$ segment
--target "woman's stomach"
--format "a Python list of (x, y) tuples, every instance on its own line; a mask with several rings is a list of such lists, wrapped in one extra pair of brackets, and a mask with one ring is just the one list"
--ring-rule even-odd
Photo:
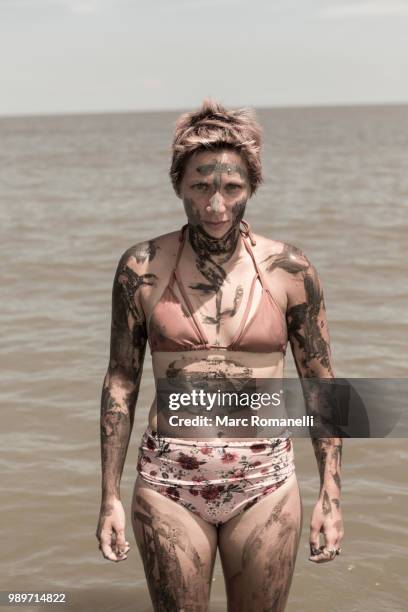
[[(227, 441), (236, 440), (249, 441), (262, 436), (263, 428), (259, 425), (266, 416), (277, 416), (283, 411), (283, 404), (279, 400), (284, 372), (284, 354), (279, 352), (265, 354), (213, 349), (209, 350), (174, 352), (156, 352), (151, 355), (156, 388), (156, 393), (151, 405), (148, 423), (151, 429), (162, 436), (188, 439), (207, 440), (222, 439)], [(275, 437), (284, 436), (283, 431), (277, 430)], [(261, 406), (259, 399), (262, 395), (265, 401)], [(268, 394), (272, 400), (267, 404)], [(272, 437), (268, 434), (263, 439)]]

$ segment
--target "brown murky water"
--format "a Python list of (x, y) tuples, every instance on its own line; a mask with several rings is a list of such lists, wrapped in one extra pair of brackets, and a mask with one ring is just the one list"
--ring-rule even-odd
[[(183, 225), (182, 205), (172, 192), (167, 175), (173, 113), (5, 119), (0, 119), (0, 195), (2, 287), (2, 422), (0, 460), (3, 500), (1, 507), (2, 538), (1, 589), (65, 591), (73, 602), (71, 609), (93, 612), (151, 610), (141, 562), (134, 544), (127, 560), (116, 565), (101, 558), (94, 535), (99, 508), (99, 396), (107, 364), (111, 284), (119, 256), (131, 244)], [(408, 233), (408, 177), (406, 155), (408, 140), (408, 107), (378, 107), (265, 110), (258, 114), (265, 131), (264, 164), (266, 183), (249, 205), (247, 217), (256, 231), (301, 246), (318, 268), (324, 285), (337, 375), (347, 377), (406, 378), (408, 334), (406, 237)], [(287, 611), (373, 612), (406, 610), (408, 560), (407, 443), (404, 439), (345, 440), (343, 476), (343, 507), (346, 532), (342, 555), (332, 564), (314, 565), (307, 560), (310, 513), (318, 491), (318, 474), (310, 441), (295, 439), (295, 454), (304, 507), (304, 529)], [(129, 512), (138, 447), (152, 396), (152, 375), (148, 356), (122, 484), (122, 495), (127, 514), (127, 538), (133, 543)], [(225, 611), (225, 596), (221, 568), (217, 559), (211, 611)], [(296, 372), (289, 356), (287, 374)]]

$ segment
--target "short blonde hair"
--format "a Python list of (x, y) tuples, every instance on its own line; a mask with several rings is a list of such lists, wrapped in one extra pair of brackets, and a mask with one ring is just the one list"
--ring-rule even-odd
[(198, 111), (186, 113), (180, 116), (176, 123), (172, 147), (172, 161), (169, 174), (176, 194), (180, 195), (179, 191), (186, 164), (190, 156), (197, 152), (205, 150), (215, 150), (225, 148), (230, 148), (240, 153), (246, 162), (248, 170), (251, 196), (263, 181), (260, 156), (261, 146), (261, 129), (252, 110), (246, 108), (234, 110), (229, 110), (214, 100), (206, 98)]

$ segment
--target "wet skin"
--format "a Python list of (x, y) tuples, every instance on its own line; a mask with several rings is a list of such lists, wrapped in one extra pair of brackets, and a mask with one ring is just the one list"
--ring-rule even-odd
[[(147, 338), (146, 318), (159, 297), (158, 290), (168, 278), (170, 265), (163, 240), (159, 239), (133, 246), (121, 257), (115, 277), (112, 298), (111, 356), (103, 387), (101, 406), (102, 500), (97, 535), (104, 558), (116, 561), (126, 558), (128, 546), (124, 538), (124, 521), (120, 515), (121, 510), (119, 485), (133, 423), (135, 406), (139, 391)], [(202, 281), (187, 284), (191, 292), (215, 298), (214, 312), (201, 315), (203, 323), (219, 334), (226, 322), (235, 318), (246, 297), (245, 286), (238, 282), (226, 292), (227, 280), (242, 250), (239, 227), (250, 191), (245, 164), (238, 153), (226, 151), (200, 153), (190, 159), (180, 187), (180, 193), (188, 219), (188, 238), (192, 256), (191, 264), (202, 275)], [(323, 293), (316, 271), (302, 252), (288, 245), (270, 247), (265, 239), (264, 256), (258, 259), (265, 274), (284, 286), (287, 298), (286, 315), (290, 343), (300, 377), (332, 378), (333, 374)], [(322, 562), (330, 560), (325, 552), (319, 549), (319, 533), (323, 531), (327, 548), (338, 545), (343, 535), (340, 505), (341, 438), (313, 439), (321, 484), (318, 501), (312, 516), (310, 537), (311, 561)], [(249, 567), (244, 550), (250, 550), (270, 523), (268, 519), (281, 509), (286, 518), (276, 518), (276, 537), (288, 542), (278, 565), (268, 569), (269, 578), (280, 575), (275, 592), (264, 590), (266, 609), (283, 610), (294, 566), (300, 529), (299, 522), (287, 523), (288, 517), (281, 498), (274, 496), (269, 505), (263, 502), (266, 515), (253, 515), (255, 522), (244, 536), (241, 570), (226, 570), (229, 599), (234, 599), (237, 571), (243, 578)], [(163, 530), (163, 516), (169, 529), (181, 510), (175, 502), (159, 500), (156, 492), (148, 491), (139, 483), (135, 491), (133, 511), (135, 533), (145, 563), (150, 567), (148, 543), (153, 539), (167, 560), (174, 559), (174, 576), (181, 575), (186, 553), (182, 546), (177, 545), (169, 551), (171, 542)], [(214, 369), (213, 356), (196, 351), (194, 365), (191, 352), (174, 355), (162, 367), (163, 374), (170, 378), (188, 374), (186, 365), (209, 377)], [(202, 525), (201, 593), (208, 598), (212, 561), (217, 540), (212, 526)], [(170, 609), (174, 598), (184, 594), (191, 566), (162, 602), (157, 574), (171, 563), (167, 562), (158, 567), (149, 585), (153, 600)], [(236, 353), (218, 364), (227, 377), (231, 368), (247, 376), (250, 371), (256, 377), (256, 368), (248, 368), (244, 355)], [(180, 532), (174, 522), (176, 537), (195, 542), (194, 525), (190, 534)], [(188, 563), (195, 565), (196, 553), (184, 543), (189, 552)], [(225, 546), (223, 564), (227, 569), (229, 547)], [(196, 602), (197, 610), (206, 609), (206, 602)], [(293, 489), (289, 499), (296, 499)], [(154, 520), (147, 521), (146, 513)], [(173, 241), (177, 247), (177, 233)], [(256, 512), (256, 506), (247, 511)]]

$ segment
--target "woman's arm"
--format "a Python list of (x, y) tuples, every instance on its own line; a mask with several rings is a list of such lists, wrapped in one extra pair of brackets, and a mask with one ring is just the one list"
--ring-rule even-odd
[[(120, 259), (114, 279), (112, 294), (112, 316), (109, 366), (103, 384), (101, 403), (100, 425), (102, 478), (102, 497), (100, 517), (96, 536), (100, 541), (100, 547), (105, 557), (115, 561), (119, 558), (112, 549), (112, 543), (116, 545), (116, 550), (127, 551), (124, 536), (124, 514), (120, 499), (120, 482), (134, 420), (135, 407), (139, 391), (147, 338), (145, 317), (140, 302), (139, 290), (148, 275), (139, 275), (134, 268), (135, 260), (132, 256), (132, 249), (128, 249)], [(112, 533), (117, 542), (111, 542)]]
[[(334, 379), (330, 347), (330, 342), (322, 287), (315, 268), (302, 253), (295, 251), (291, 253), (291, 271), (287, 294), (288, 301), (286, 314), (289, 338), (298, 374), (301, 379), (309, 378), (326, 379), (326, 383), (316, 384), (317, 392), (315, 399), (319, 405), (319, 398), (322, 406), (317, 405), (317, 411), (322, 415), (327, 408), (323, 405), (330, 401), (330, 386), (327, 379)], [(330, 437), (326, 438), (311, 438), (320, 474), (320, 489), (318, 502), (312, 517), (310, 538), (311, 552), (311, 560), (318, 561), (331, 559), (324, 553), (314, 554), (319, 548), (319, 532), (323, 531), (326, 538), (326, 550), (337, 549), (344, 532), (342, 522), (340, 508), (341, 474), (342, 438)], [(327, 406), (329, 413), (334, 411), (334, 407)]]

